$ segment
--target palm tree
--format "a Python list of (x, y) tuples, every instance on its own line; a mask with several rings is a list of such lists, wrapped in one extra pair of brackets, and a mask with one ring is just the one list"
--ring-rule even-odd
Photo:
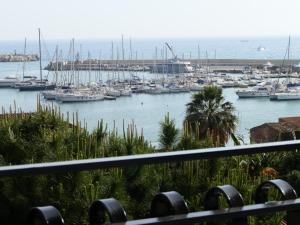
[(207, 86), (201, 91), (192, 96), (192, 100), (187, 106), (185, 121), (185, 127), (193, 134), (200, 139), (204, 139), (211, 136), (215, 146), (220, 145), (223, 147), (235, 130), (237, 121), (237, 118), (234, 114), (234, 108), (231, 102), (224, 102), (224, 98), (222, 95), (222, 89), (214, 86)]

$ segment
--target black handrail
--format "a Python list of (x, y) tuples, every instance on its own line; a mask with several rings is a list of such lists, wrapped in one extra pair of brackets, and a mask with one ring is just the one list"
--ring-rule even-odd
[[(289, 141), (239, 146), (232, 147), (212, 148), (147, 154), (91, 159), (54, 162), (31, 164), (22, 165), (4, 166), (0, 167), (0, 178), (9, 176), (26, 175), (32, 176), (45, 174), (62, 173), (88, 170), (112, 168), (122, 168), (127, 166), (156, 164), (170, 162), (194, 160), (246, 155), (251, 155), (261, 153), (292, 151), (300, 150), (300, 140)], [(220, 207), (209, 208), (205, 211), (188, 213), (188, 209), (183, 198), (179, 198), (180, 194), (175, 192), (161, 193), (172, 198), (171, 203), (185, 205), (186, 209), (177, 213), (176, 212), (163, 214), (159, 217), (127, 221), (126, 213), (119, 202), (114, 199), (102, 199), (96, 201), (96, 207), (90, 209), (91, 218), (102, 221), (105, 211), (110, 215), (110, 225), (182, 225), (198, 223), (206, 221), (223, 220), (232, 220), (237, 224), (247, 224), (247, 217), (262, 215), (283, 211), (287, 212), (286, 222), (290, 225), (294, 225), (298, 224), (300, 216), (300, 200), (296, 194), (284, 199), (286, 201), (277, 201), (262, 203), (269, 200), (266, 197), (257, 204), (243, 206), (242, 199), (240, 204), (229, 204), (230, 208), (222, 209), (217, 209)], [(63, 224), (63, 220), (58, 210), (51, 205), (46, 207), (41, 207), (33, 208), (32, 221), (37, 217), (41, 221), (53, 221), (53, 225)], [(278, 180), (272, 180), (262, 184), (261, 188), (269, 187), (268, 184), (273, 184), (285, 193), (288, 192), (284, 189), (295, 190), (284, 181)], [(212, 190), (220, 189), (222, 193), (229, 196), (230, 199), (237, 196), (238, 191), (232, 192), (232, 186), (228, 185), (224, 185), (216, 187)], [(99, 203), (108, 205), (100, 210), (101, 217), (99, 217)], [(219, 192), (212, 192), (211, 190), (207, 193), (212, 193), (211, 197), (217, 198)], [(115, 219), (115, 213), (122, 215), (118, 212), (123, 212), (122, 217)], [(261, 192), (259, 187), (256, 196)], [(159, 202), (158, 206), (165, 202)], [(112, 201), (114, 207), (111, 208)], [(231, 191), (228, 191), (229, 186)], [(215, 203), (218, 200), (214, 199)], [(158, 216), (154, 214), (151, 216)]]
[(79, 171), (112, 168), (117, 168), (135, 165), (158, 164), (160, 163), (171, 162), (193, 160), (235, 156), (244, 155), (248, 155), (260, 153), (290, 151), (294, 151), (300, 148), (300, 140), (295, 140), (293, 141), (287, 141), (270, 143), (247, 145), (231, 147), (211, 148), (192, 150), (176, 151), (164, 153), (156, 153), (136, 155), (129, 156), (109, 157), (93, 159), (78, 160), (42, 163), (8, 166), (4, 166), (0, 167), (0, 177), (20, 175), (29, 175), (31, 176), (44, 174), (61, 173)]
[(292, 215), (289, 220), (289, 213), (296, 213), (300, 214), (300, 199), (294, 199), (296, 200), (291, 200), (271, 202), (264, 204), (247, 205), (242, 207), (227, 208), (225, 209), (207, 211), (195, 212), (185, 214), (168, 216), (164, 217), (160, 217), (128, 221), (123, 223), (112, 223), (109, 225), (172, 225), (183, 225), (197, 223), (207, 221), (224, 221), (237, 218), (269, 214), (282, 211), (287, 211), (288, 216), (288, 225), (298, 225), (300, 220), (293, 220)]

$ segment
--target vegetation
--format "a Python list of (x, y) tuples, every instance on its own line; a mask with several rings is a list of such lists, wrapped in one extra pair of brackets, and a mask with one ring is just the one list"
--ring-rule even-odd
[[(232, 157), (224, 159), (200, 160), (140, 167), (135, 165), (122, 169), (108, 169), (31, 177), (9, 177), (0, 179), (0, 225), (20, 225), (24, 224), (26, 213), (30, 207), (42, 205), (54, 205), (60, 210), (68, 225), (81, 225), (88, 224), (87, 217), (88, 208), (93, 201), (100, 198), (114, 197), (120, 201), (128, 213), (129, 218), (144, 218), (148, 216), (151, 200), (157, 192), (175, 190), (182, 194), (187, 201), (191, 211), (203, 210), (204, 196), (208, 189), (217, 185), (230, 184), (236, 187), (242, 194), (246, 204), (253, 204), (253, 194), (256, 188), (262, 181), (272, 178), (283, 177), (295, 185), (296, 190), (300, 190), (300, 169), (296, 160), (300, 157), (299, 153), (269, 154), (258, 154), (250, 157)], [(150, 145), (138, 131), (135, 125), (131, 124), (120, 132), (115, 128), (109, 132), (104, 122), (100, 121), (96, 129), (92, 132), (86, 131), (86, 125), (79, 122), (77, 115), (64, 115), (56, 108), (38, 106), (36, 112), (31, 114), (17, 113), (13, 110), (0, 119), (0, 165), (20, 164), (55, 161), (150, 153), (158, 150)], [(188, 106), (186, 121), (182, 129), (176, 128), (174, 120), (167, 115), (160, 124), (160, 151), (168, 151), (211, 147), (224, 145), (234, 131), (236, 120), (231, 103), (224, 103), (219, 89), (209, 87), (194, 96), (192, 101)], [(250, 220), (252, 225), (269, 224), (278, 224), (283, 215), (278, 215), (266, 221), (262, 218)], [(229, 118), (229, 122), (225, 122), (225, 118)]]
[(174, 150), (177, 140), (179, 133), (179, 129), (177, 129), (175, 125), (175, 121), (170, 119), (169, 114), (167, 114), (164, 119), (164, 121), (161, 121), (160, 126), (161, 132), (160, 130), (159, 140), (162, 149), (166, 151)]
[(185, 123), (188, 123), (188, 127), (192, 133), (197, 134), (199, 139), (204, 139), (211, 135), (213, 141), (215, 145), (219, 145), (224, 146), (228, 140), (230, 136), (234, 133), (236, 126), (237, 118), (234, 114), (234, 108), (231, 102), (224, 102), (224, 98), (222, 95), (222, 89), (214, 86), (206, 86), (203, 91), (201, 91), (195, 94), (191, 102), (187, 104), (187, 110), (186, 114)]

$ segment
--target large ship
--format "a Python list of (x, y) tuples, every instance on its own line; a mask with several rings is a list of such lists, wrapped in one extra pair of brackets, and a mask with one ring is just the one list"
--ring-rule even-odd
[(194, 69), (189, 61), (186, 61), (178, 59), (177, 55), (175, 55), (173, 50), (171, 46), (166, 42), (166, 45), (172, 54), (173, 58), (165, 61), (166, 62), (160, 63), (156, 63), (156, 60), (154, 64), (150, 66), (150, 71), (154, 73), (161, 73), (172, 74), (189, 73), (194, 72)]
[(178, 58), (173, 58), (175, 59), (170, 59), (168, 60), (164, 63), (154, 63), (154, 64), (150, 66), (150, 71), (153, 73), (161, 73), (172, 74), (189, 73), (194, 72), (194, 68), (192, 66), (190, 62), (186, 61), (179, 60)]

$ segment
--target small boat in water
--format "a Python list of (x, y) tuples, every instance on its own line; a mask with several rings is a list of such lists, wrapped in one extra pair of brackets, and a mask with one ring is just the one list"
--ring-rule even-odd
[(120, 92), (120, 96), (131, 96), (132, 92), (131, 90), (127, 89), (123, 89), (119, 90)]
[(116, 100), (116, 97), (110, 96), (104, 96), (104, 99), (107, 100)]
[(263, 46), (259, 46), (257, 49), (257, 51), (265, 51), (267, 49)]
[(275, 100), (279, 101), (286, 100), (300, 100), (300, 90), (298, 89), (289, 89), (284, 92), (277, 92), (270, 95), (270, 100)]
[(54, 90), (56, 88), (56, 84), (52, 83), (44, 82), (25, 82), (23, 83), (18, 85), (17, 87), (19, 90), (20, 91), (39, 91), (50, 90)]
[(14, 76), (8, 76), (3, 79), (0, 79), (0, 88), (5, 88), (10, 87), (14, 85), (19, 82), (21, 81), (16, 77)]
[(45, 91), (41, 92), (42, 96), (47, 100), (55, 100), (56, 98), (57, 92), (55, 90), (51, 90), (49, 91)]
[(112, 88), (108, 88), (106, 91), (106, 95), (108, 96), (119, 97), (121, 96), (121, 92), (118, 90), (116, 90)]

